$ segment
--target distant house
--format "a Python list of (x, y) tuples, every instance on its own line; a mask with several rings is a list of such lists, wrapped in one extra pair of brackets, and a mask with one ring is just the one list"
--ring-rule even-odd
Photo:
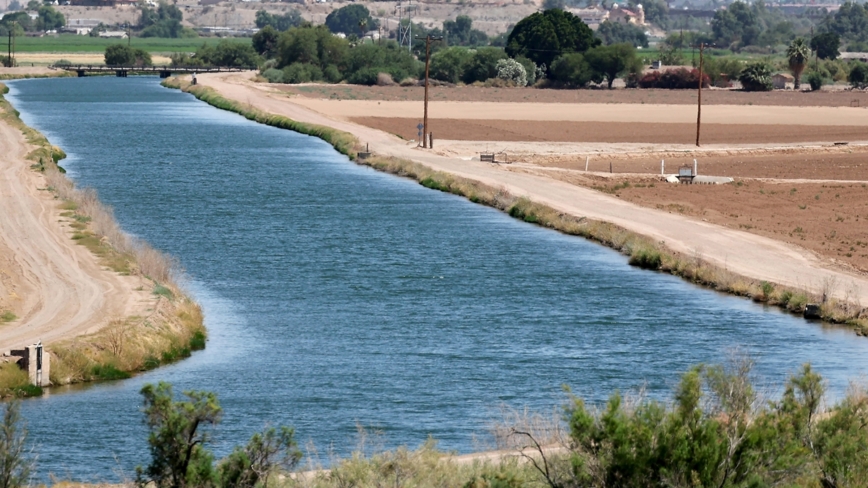
[(848, 61), (861, 61), (863, 62), (868, 61), (868, 53), (864, 52), (844, 52), (839, 54), (841, 59)]
[(778, 73), (772, 76), (772, 80), (774, 89), (784, 89), (788, 88), (788, 84), (794, 84), (795, 78), (791, 75), (787, 73)]
[(609, 18), (609, 12), (603, 9), (597, 8), (567, 8), (567, 11), (578, 17), (587, 25), (595, 30), (603, 22)]
[(105, 31), (99, 33), (99, 37), (104, 38), (116, 38), (123, 39), (127, 38), (127, 31)]
[(102, 22), (98, 19), (68, 19), (67, 25), (61, 28), (61, 32), (68, 32), (80, 35), (87, 35)]
[(626, 24), (633, 24), (639, 26), (645, 26), (645, 17), (644, 10), (641, 4), (637, 5), (634, 10), (619, 7), (618, 4), (613, 4), (612, 8), (609, 12), (608, 20), (614, 22), (618, 22)]

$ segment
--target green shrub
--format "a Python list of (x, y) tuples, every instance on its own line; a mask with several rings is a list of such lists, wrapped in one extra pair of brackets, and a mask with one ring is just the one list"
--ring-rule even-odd
[(155, 295), (162, 296), (170, 300), (174, 298), (173, 292), (168, 288), (164, 286), (157, 284), (154, 288), (152, 293)]
[(852, 67), (848, 76), (849, 83), (855, 88), (862, 89), (868, 86), (868, 65), (857, 61)]
[(662, 263), (662, 256), (660, 251), (652, 247), (647, 247), (643, 246), (632, 250), (629, 260), (629, 264), (635, 266), (642, 268), (655, 270), (660, 268)]
[(202, 331), (196, 331), (191, 338), (189, 344), (189, 349), (193, 351), (202, 350), (206, 347), (206, 334)]
[(772, 68), (768, 63), (761, 61), (748, 64), (742, 71), (738, 78), (742, 85), (744, 91), (770, 91), (773, 89), (772, 74)]
[(265, 71), (261, 74), (271, 83), (283, 83), (284, 75), (283, 71), (275, 68), (270, 68)]
[(128, 373), (120, 370), (112, 364), (105, 364), (103, 365), (97, 365), (93, 366), (91, 373), (94, 379), (99, 380), (114, 380), (127, 379), (132, 376)]
[(821, 89), (825, 81), (823, 76), (820, 72), (816, 71), (810, 71), (806, 77), (812, 91), (817, 91)]
[(291, 84), (304, 83), (321, 80), (323, 76), (321, 69), (317, 66), (310, 64), (295, 62), (283, 69), (283, 82)]

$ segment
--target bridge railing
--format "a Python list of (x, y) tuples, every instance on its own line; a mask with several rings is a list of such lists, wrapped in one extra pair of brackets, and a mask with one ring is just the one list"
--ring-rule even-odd
[(70, 71), (107, 72), (125, 71), (134, 72), (174, 72), (197, 73), (222, 72), (234, 72), (254, 70), (258, 68), (249, 66), (237, 67), (209, 66), (174, 66), (168, 65), (154, 66), (114, 65), (65, 65), (52, 65), (48, 68)]

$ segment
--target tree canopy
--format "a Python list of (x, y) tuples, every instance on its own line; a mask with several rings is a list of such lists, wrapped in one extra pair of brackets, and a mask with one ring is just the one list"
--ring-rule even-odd
[(299, 11), (293, 8), (281, 15), (274, 15), (269, 13), (264, 9), (257, 11), (255, 18), (255, 25), (261, 29), (269, 26), (278, 31), (285, 31), (292, 27), (300, 26), (304, 21)]
[(150, 66), (152, 63), (150, 53), (138, 48), (133, 48), (125, 44), (120, 43), (107, 46), (105, 50), (104, 59), (106, 65), (121, 66)]
[(570, 13), (559, 9), (552, 9), (535, 13), (521, 20), (515, 27), (507, 39), (506, 52), (510, 57), (525, 56), (538, 65), (551, 66), (552, 62), (560, 55), (570, 53), (582, 53), (593, 47), (600, 45), (601, 41), (595, 37), (593, 32), (581, 19)]
[(151, 9), (147, 5), (143, 5), (141, 9), (140, 25), (143, 29), (140, 36), (145, 37), (176, 38), (189, 37), (197, 37), (196, 32), (189, 28), (182, 26), (183, 14), (180, 9), (176, 6), (162, 1), (156, 9)]
[(606, 45), (628, 43), (635, 47), (648, 47), (649, 43), (648, 38), (643, 29), (635, 25), (607, 20), (600, 24), (596, 32), (596, 36)]
[(455, 21), (447, 20), (443, 22), (444, 39), (447, 45), (456, 46), (476, 46), (488, 44), (488, 36), (480, 30), (472, 28), (472, 19), (465, 15), (459, 15)]
[(328, 14), (326, 18), (325, 24), (331, 32), (357, 36), (361, 33), (377, 29), (379, 25), (376, 20), (372, 18), (367, 7), (360, 4), (350, 4), (335, 10)]
[(811, 49), (817, 53), (817, 57), (821, 59), (828, 59), (835, 60), (840, 54), (839, 50), (840, 44), (840, 37), (837, 33), (831, 32), (826, 32), (814, 36), (810, 42)]

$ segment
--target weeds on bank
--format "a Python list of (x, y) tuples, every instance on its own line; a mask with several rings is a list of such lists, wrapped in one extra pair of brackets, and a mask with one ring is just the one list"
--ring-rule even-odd
[[(54, 385), (99, 380), (125, 379), (133, 373), (150, 369), (189, 356), (192, 351), (205, 348), (206, 333), (200, 307), (185, 294), (175, 281), (179, 272), (178, 264), (146, 243), (123, 232), (115, 220), (111, 209), (100, 202), (94, 190), (78, 190), (56, 163), (66, 155), (59, 148), (52, 146), (42, 134), (26, 126), (8, 102), (0, 96), (0, 118), (22, 131), (29, 144), (38, 147), (26, 157), (37, 162), (32, 168), (43, 173), (49, 190), (54, 193), (73, 231), (72, 239), (89, 249), (107, 267), (123, 275), (135, 275), (151, 281), (156, 299), (147, 316), (115, 320), (96, 333), (52, 344), (48, 349), (52, 356), (50, 379)], [(16, 389), (20, 376), (0, 374), (0, 398)], [(1, 84), (3, 94), (9, 89)]]
[(42, 389), (29, 383), (28, 373), (19, 368), (17, 363), (7, 362), (5, 363), (0, 363), (0, 398), (9, 397), (25, 397), (41, 395)]
[(5, 323), (13, 321), (17, 319), (17, 317), (12, 311), (6, 310), (8, 311), (4, 311), (0, 312), (0, 323)]
[[(356, 162), (381, 171), (413, 179), (425, 187), (462, 196), (475, 203), (480, 203), (507, 212), (510, 216), (571, 235), (581, 236), (608, 246), (628, 256), (630, 264), (642, 268), (667, 272), (703, 286), (778, 306), (794, 313), (802, 313), (809, 302), (821, 302), (821, 319), (831, 322), (850, 325), (860, 334), (868, 334), (868, 311), (848, 300), (840, 301), (812, 295), (805, 291), (769, 284), (775, 293), (766, 293), (765, 285), (710, 264), (697, 257), (687, 257), (670, 250), (648, 238), (609, 223), (570, 216), (544, 205), (511, 195), (503, 189), (498, 189), (464, 178), (433, 170), (416, 162), (389, 157), (374, 156)], [(162, 85), (192, 93), (198, 98), (218, 108), (240, 113), (251, 120), (316, 136), (330, 143), (340, 152), (352, 158), (356, 157), (358, 141), (350, 134), (329, 128), (296, 122), (285, 117), (270, 115), (252, 107), (246, 107), (222, 97), (211, 88), (191, 85), (176, 78), (168, 78)], [(603, 190), (611, 193), (630, 186), (629, 181)]]
[(350, 134), (329, 127), (298, 122), (286, 117), (267, 113), (249, 105), (245, 105), (226, 99), (209, 87), (198, 85), (192, 85), (175, 77), (164, 80), (163, 86), (170, 88), (180, 89), (217, 108), (237, 113), (250, 120), (274, 127), (290, 130), (319, 138), (330, 144), (337, 150), (352, 159), (356, 157), (358, 142), (356, 138)]

